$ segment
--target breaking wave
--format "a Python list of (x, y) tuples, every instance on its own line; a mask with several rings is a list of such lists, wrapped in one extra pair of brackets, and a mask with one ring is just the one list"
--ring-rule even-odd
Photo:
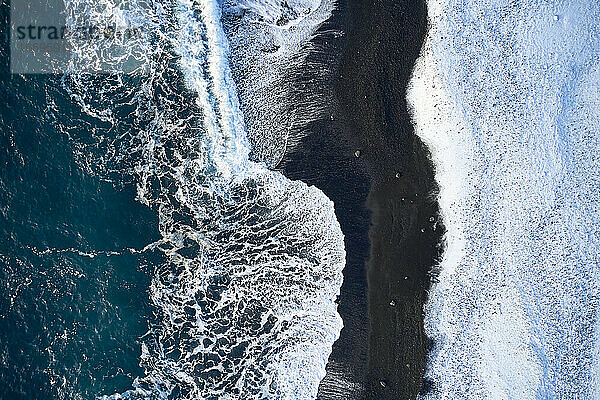
[[(229, 66), (229, 44), (221, 23), (221, 4), (211, 0), (180, 0), (171, 4), (148, 1), (128, 2), (126, 11), (116, 0), (92, 2), (71, 0), (66, 4), (71, 23), (77, 24), (77, 18), (137, 24), (142, 34), (128, 45), (132, 52), (118, 57), (133, 57), (139, 64), (134, 74), (82, 75), (78, 73), (101, 55), (113, 56), (103, 50), (112, 44), (103, 41), (75, 46), (68, 74), (61, 80), (71, 99), (81, 105), (82, 115), (63, 116), (58, 101), (48, 107), (61, 131), (72, 138), (78, 160), (88, 171), (117, 184), (126, 178), (135, 181), (139, 201), (158, 211), (161, 239), (144, 249), (161, 253), (163, 262), (157, 264), (149, 294), (157, 312), (148, 333), (143, 337), (141, 360), (146, 375), (135, 379), (132, 390), (103, 397), (115, 399), (199, 399), (314, 399), (332, 346), (343, 326), (334, 301), (339, 292), (345, 258), (343, 236), (331, 201), (315, 187), (289, 180), (260, 163), (249, 161), (250, 147), (235, 85)], [(288, 6), (283, 16), (265, 9), (268, 18), (259, 23), (293, 24), (308, 14)], [(273, 143), (286, 138), (262, 137), (255, 125), (253, 140), (267, 156)], [(89, 125), (87, 137), (76, 136), (74, 126)], [(261, 5), (243, 2), (236, 6), (245, 9)], [(311, 35), (306, 29), (298, 44)]]

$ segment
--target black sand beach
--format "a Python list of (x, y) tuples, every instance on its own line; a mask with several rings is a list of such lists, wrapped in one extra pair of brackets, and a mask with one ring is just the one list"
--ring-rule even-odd
[(437, 220), (437, 205), (434, 199), (436, 188), (431, 164), (424, 146), (414, 133), (406, 102), (406, 87), (426, 33), (426, 6), (424, 1), (388, 0), (340, 2), (332, 18), (319, 30), (325, 33), (336, 27), (346, 33), (340, 38), (324, 35), (317, 37), (322, 50), (310, 56), (308, 64), (324, 64), (335, 70), (326, 81), (312, 65), (298, 73), (297, 83), (304, 90), (322, 91), (331, 103), (331, 117), (316, 121), (296, 133), (299, 143), (286, 157), (280, 166), (288, 177), (301, 180), (318, 187), (335, 203), (336, 214), (345, 236), (347, 259), (338, 309), (345, 323), (339, 339), (334, 345), (319, 392), (319, 399), (413, 399), (428, 386), (423, 380), (428, 341), (423, 328), (423, 307), (430, 284), (432, 267), (440, 254), (440, 242), (443, 230)]

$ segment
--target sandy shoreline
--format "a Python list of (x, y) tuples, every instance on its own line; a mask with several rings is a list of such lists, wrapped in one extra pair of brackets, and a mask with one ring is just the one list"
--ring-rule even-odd
[(331, 120), (316, 121), (299, 134), (301, 145), (285, 158), (282, 171), (292, 179), (301, 179), (320, 188), (335, 203), (337, 216), (346, 237), (347, 263), (339, 303), (339, 311), (344, 321), (341, 337), (335, 344), (319, 392), (319, 399), (414, 399), (419, 391), (428, 386), (422, 380), (428, 343), (423, 327), (423, 307), (430, 284), (430, 271), (440, 253), (439, 245), (443, 229), (437, 221), (437, 205), (433, 198), (436, 190), (432, 167), (425, 148), (415, 134), (406, 105), (406, 88), (426, 32), (426, 6), (424, 1), (414, 2), (389, 0), (361, 1), (340, 3), (332, 18), (321, 29), (340, 28), (346, 33), (338, 42), (329, 39), (323, 51), (331, 53), (339, 63), (331, 83), (333, 94)]
[(422, 380), (428, 343), (423, 326), (423, 308), (430, 282), (430, 271), (438, 257), (442, 229), (437, 220), (438, 209), (433, 195), (436, 190), (432, 167), (425, 147), (415, 135), (406, 102), (406, 88), (426, 34), (426, 6), (424, 2), (395, 1), (381, 0), (375, 4), (366, 1), (354, 3), (350, 12), (352, 20), (348, 46), (343, 61), (338, 92), (349, 117), (350, 132), (361, 140), (371, 184), (367, 206), (372, 212), (370, 236), (370, 258), (367, 264), (369, 303), (369, 354), (366, 399), (414, 399), (423, 386)]

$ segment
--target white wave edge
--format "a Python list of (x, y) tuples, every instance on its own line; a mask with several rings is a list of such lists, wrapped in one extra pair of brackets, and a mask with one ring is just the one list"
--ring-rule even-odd
[[(598, 322), (586, 323), (585, 311), (570, 317), (571, 309), (558, 306), (563, 302), (583, 302), (597, 320), (598, 277), (598, 197), (594, 194), (594, 174), (598, 174), (598, 160), (591, 157), (585, 158), (587, 170), (564, 164), (571, 154), (556, 156), (562, 150), (552, 138), (547, 146), (534, 148), (541, 153), (544, 167), (558, 167), (551, 174), (529, 169), (534, 187), (550, 188), (548, 194), (540, 193), (542, 201), (534, 199), (525, 207), (543, 213), (546, 203), (553, 204), (553, 189), (560, 195), (568, 197), (555, 182), (582, 177), (582, 185), (573, 189), (592, 196), (585, 201), (575, 198), (587, 215), (566, 209), (565, 213), (585, 216), (581, 226), (572, 226), (575, 240), (589, 239), (579, 245), (582, 261), (578, 262), (564, 255), (544, 255), (537, 260), (525, 253), (526, 248), (509, 236), (517, 234), (524, 214), (512, 211), (515, 216), (501, 217), (515, 208), (489, 190), (495, 179), (510, 182), (511, 174), (502, 177), (502, 170), (482, 167), (486, 147), (493, 139), (477, 133), (507, 130), (510, 126), (484, 104), (480, 109), (470, 104), (468, 83), (463, 86), (453, 81), (451, 64), (456, 66), (463, 54), (452, 47), (452, 39), (464, 39), (449, 35), (449, 26), (460, 27), (460, 10), (478, 17), (483, 28), (488, 26), (480, 8), (464, 1), (458, 10), (450, 7), (451, 1), (428, 0), (430, 30), (410, 83), (408, 97), (417, 133), (430, 149), (435, 166), (439, 192), (440, 212), (446, 228), (444, 255), (439, 267), (439, 276), (432, 288), (426, 308), (426, 331), (437, 343), (429, 359), (427, 376), (434, 381), (434, 389), (426, 399), (474, 399), (598, 398)], [(600, 106), (589, 99), (589, 93), (598, 93), (599, 83), (592, 78), (591, 87), (581, 91), (577, 84), (566, 86), (575, 104), (563, 106), (565, 116), (544, 117), (543, 104), (552, 110), (552, 102), (528, 102), (531, 111), (541, 113), (538, 134), (543, 134), (546, 121), (566, 121), (567, 145), (582, 145), (592, 152), (598, 148), (598, 140), (576, 138), (587, 130), (598, 136), (598, 118)], [(583, 28), (589, 38), (598, 39), (598, 31), (590, 28), (594, 13), (585, 14), (588, 22), (579, 27), (577, 21), (587, 20), (577, 13), (592, 5), (579, 2), (574, 6), (560, 3), (553, 10), (543, 6), (537, 17), (546, 15), (546, 27), (533, 32), (518, 46), (526, 52), (523, 58), (536, 64), (534, 43), (552, 43), (544, 29), (552, 30), (552, 23), (562, 22), (570, 34), (556, 39), (567, 55), (577, 46), (578, 29)], [(476, 78), (473, 90), (486, 91), (488, 98), (495, 94), (485, 73), (478, 86)], [(552, 273), (528, 273), (527, 264), (550, 267), (558, 277), (552, 280)], [(583, 65), (595, 65), (589, 71), (597, 70), (598, 58), (588, 53), (581, 57)], [(573, 338), (557, 336), (579, 321), (582, 332), (572, 331)], [(569, 228), (556, 228), (556, 218), (551, 211), (549, 232), (560, 234)], [(493, 47), (481, 60), (484, 67), (495, 55)], [(494, 66), (499, 70), (512, 68), (499, 59)], [(555, 90), (553, 85), (536, 90), (541, 94)], [(568, 242), (559, 237), (554, 246), (567, 246)], [(542, 237), (541, 243), (552, 243), (557, 237)], [(481, 215), (481, 206), (497, 214)], [(493, 5), (501, 9), (508, 2), (496, 1)], [(521, 208), (528, 199), (524, 196), (515, 206)], [(561, 57), (550, 59), (561, 69)], [(584, 128), (570, 129), (569, 123), (577, 123)], [(527, 28), (513, 27), (516, 36)], [(554, 297), (550, 288), (565, 291)], [(535, 301), (547, 304), (546, 309), (538, 307)], [(530, 2), (531, 10), (538, 10), (536, 2)], [(561, 272), (561, 262), (570, 267)], [(501, 30), (506, 27), (499, 23), (493, 26)], [(536, 121), (524, 120), (535, 128)], [(532, 293), (525, 285), (536, 287)], [(567, 217), (560, 222), (574, 222)], [(561, 342), (566, 347), (560, 355)], [(491, 149), (502, 153), (502, 147)], [(503, 143), (510, 145), (510, 137)], [(511, 105), (509, 96), (504, 100)]]
[[(299, 309), (290, 308), (282, 301), (282, 306), (272, 310), (276, 315), (291, 321), (295, 317), (309, 325), (293, 327), (286, 335), (299, 342), (287, 345), (267, 369), (276, 375), (271, 378), (277, 382), (277, 395), (266, 387), (259, 398), (296, 399), (316, 398), (318, 384), (325, 374), (325, 366), (333, 344), (342, 328), (342, 321), (334, 301), (339, 294), (345, 257), (342, 232), (333, 210), (333, 203), (316, 187), (309, 187), (301, 182), (291, 182), (279, 173), (268, 170), (264, 165), (248, 161), (249, 146), (233, 80), (228, 65), (228, 43), (221, 26), (219, 4), (215, 2), (201, 0), (197, 2), (181, 0), (177, 7), (180, 35), (172, 43), (181, 57), (180, 64), (189, 88), (198, 93), (198, 103), (202, 110), (210, 144), (211, 158), (217, 168), (211, 190), (224, 194), (231, 186), (242, 185), (248, 180), (263, 182), (262, 188), (267, 190), (266, 196), (277, 200), (292, 193), (290, 216), (301, 210), (306, 214), (302, 230), (307, 237), (314, 235), (320, 237), (322, 248), (315, 252), (314, 257), (320, 257), (322, 273), (331, 275), (324, 281), (330, 280), (329, 286), (322, 289), (317, 298), (293, 298), (304, 306)], [(194, 6), (199, 6), (205, 31), (199, 32), (193, 24), (198, 22), (194, 16)], [(199, 58), (206, 54), (210, 81), (206, 80), (203, 73), (204, 66)], [(155, 295), (155, 302), (167, 310), (170, 306), (163, 301), (159, 290)], [(182, 204), (192, 204), (186, 198), (187, 194), (180, 191), (178, 195)], [(220, 399), (231, 399), (239, 397), (221, 392)], [(181, 371), (180, 379), (187, 382), (194, 382)], [(255, 398), (243, 391), (240, 398)], [(145, 390), (137, 386), (136, 393), (143, 395)], [(206, 48), (200, 38), (206, 33)]]
[[(177, 0), (172, 5), (131, 3), (133, 13), (147, 29), (140, 40), (142, 81), (136, 111), (143, 115), (150, 110), (152, 124), (138, 132), (132, 128), (134, 148), (118, 148), (135, 156), (134, 165), (124, 171), (136, 177), (138, 201), (158, 210), (161, 239), (140, 251), (155, 250), (166, 256), (166, 264), (157, 266), (150, 289), (150, 299), (156, 307), (158, 321), (142, 339), (141, 363), (146, 375), (134, 379), (132, 390), (99, 397), (105, 399), (167, 399), (180, 389), (180, 398), (261, 399), (315, 399), (333, 345), (343, 326), (335, 300), (339, 294), (345, 262), (344, 238), (331, 201), (318, 188), (290, 180), (262, 164), (248, 161), (249, 145), (235, 85), (230, 72), (228, 42), (222, 30), (220, 2)], [(103, 44), (90, 44), (79, 49), (71, 62), (72, 79), (66, 84), (70, 95), (88, 116), (115, 125), (117, 113), (102, 101), (125, 88), (119, 76), (105, 88), (77, 75), (78, 67), (102, 55)], [(196, 93), (195, 101), (203, 117), (189, 120), (178, 119), (177, 111), (184, 107), (166, 98), (164, 103), (154, 103), (154, 84), (163, 85), (168, 95), (174, 94), (163, 76), (171, 65), (155, 63), (171, 59), (166, 49), (174, 49), (187, 88)], [(267, 307), (259, 322), (265, 325), (267, 318), (276, 317), (276, 324), (267, 330), (236, 326), (224, 333), (211, 332), (219, 323), (219, 315), (232, 317), (231, 325), (244, 323), (248, 306)], [(75, 0), (67, 4), (75, 18), (111, 18), (118, 2), (106, 0), (96, 4)], [(224, 275), (233, 282), (204, 319), (198, 295), (206, 300), (209, 286)], [(191, 213), (199, 223), (187, 225), (172, 218), (179, 210)], [(252, 350), (230, 363), (227, 355), (243, 342)], [(171, 159), (164, 155), (165, 142), (179, 138), (182, 142)], [(200, 249), (193, 261), (178, 252), (186, 249), (186, 241), (195, 243)], [(113, 161), (110, 154), (99, 159), (100, 174), (113, 168), (111, 161), (122, 162), (120, 155)], [(264, 242), (251, 249), (242, 241), (264, 233)], [(221, 372), (222, 380), (200, 378), (204, 372)], [(250, 329), (258, 337), (239, 337)], [(259, 213), (254, 220), (250, 211), (254, 206)], [(212, 215), (220, 218), (203, 226)], [(159, 42), (147, 41), (156, 33)], [(181, 351), (181, 357), (169, 356), (174, 352)], [(223, 380), (228, 380), (228, 390), (223, 389)], [(214, 366), (203, 365), (207, 358)], [(246, 309), (235, 308), (243, 303)]]

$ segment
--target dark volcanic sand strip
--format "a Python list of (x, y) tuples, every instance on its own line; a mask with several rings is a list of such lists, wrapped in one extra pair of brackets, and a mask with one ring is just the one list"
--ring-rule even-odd
[[(332, 88), (331, 118), (315, 121), (296, 134), (303, 139), (282, 162), (283, 172), (292, 179), (300, 179), (321, 189), (335, 204), (336, 214), (346, 238), (347, 261), (339, 303), (339, 311), (344, 321), (344, 327), (329, 359), (326, 376), (319, 388), (319, 399), (414, 399), (425, 386), (422, 379), (428, 342), (423, 327), (423, 309), (430, 283), (430, 271), (440, 254), (441, 227), (437, 220), (437, 205), (433, 198), (436, 188), (426, 149), (414, 133), (406, 103), (406, 88), (426, 33), (426, 7), (424, 1), (388, 0), (354, 0), (341, 5), (321, 31), (335, 27), (348, 33), (337, 41), (329, 37), (316, 38), (326, 44), (320, 54), (311, 55), (313, 62), (327, 61), (337, 71), (330, 83)], [(315, 68), (298, 73), (299, 98), (304, 90), (327, 91), (310, 85), (322, 85), (322, 79), (314, 79)]]
[[(353, 155), (361, 143), (348, 129), (344, 111), (340, 106), (335, 85), (339, 78), (340, 59), (347, 40), (345, 36), (319, 35), (312, 42), (318, 50), (309, 53), (308, 60), (293, 76), (295, 95), (290, 101), (291, 113), (304, 115), (312, 106), (306, 102), (314, 101), (315, 97), (330, 108), (323, 118), (297, 127), (292, 133), (293, 151), (287, 153), (280, 166), (287, 177), (301, 180), (320, 189), (334, 202), (336, 215), (345, 236), (346, 262), (344, 269), (344, 280), (338, 300), (338, 311), (345, 322), (340, 337), (334, 344), (327, 368), (327, 374), (319, 389), (319, 399), (362, 399), (367, 376), (369, 330), (366, 264), (369, 257), (369, 235), (370, 213), (365, 204), (370, 189), (371, 181), (363, 158), (357, 158)], [(326, 23), (318, 31), (327, 32), (333, 29), (346, 31), (348, 23), (344, 4), (340, 4)], [(323, 78), (323, 69), (328, 77)], [(312, 117), (302, 116), (300, 120)]]
[(426, 33), (426, 6), (424, 1), (383, 0), (375, 2), (363, 1), (356, 3), (350, 13), (353, 19), (349, 42), (342, 68), (338, 91), (341, 101), (349, 116), (350, 130), (363, 141), (364, 154), (371, 178), (371, 187), (367, 204), (372, 213), (371, 240), (371, 255), (368, 265), (369, 318), (370, 322), (367, 399), (414, 399), (423, 387), (422, 378), (426, 360), (427, 340), (423, 327), (423, 307), (430, 284), (430, 272), (440, 254), (441, 228), (437, 220), (438, 209), (433, 195), (436, 190), (432, 165), (423, 144), (415, 135), (406, 104), (406, 88)]

